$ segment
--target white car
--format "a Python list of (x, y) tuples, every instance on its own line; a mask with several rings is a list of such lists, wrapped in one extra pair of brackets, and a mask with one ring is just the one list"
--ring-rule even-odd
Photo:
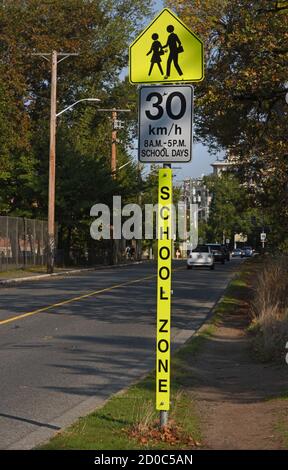
[(194, 267), (198, 267), (202, 266), (204, 267), (208, 267), (212, 270), (214, 269), (215, 265), (214, 261), (214, 257), (211, 248), (207, 245), (198, 245), (189, 255), (187, 259), (187, 269), (191, 269)]

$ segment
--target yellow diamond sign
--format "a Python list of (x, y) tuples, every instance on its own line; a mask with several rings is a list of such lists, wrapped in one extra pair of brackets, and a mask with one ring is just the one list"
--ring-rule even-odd
[(203, 43), (183, 22), (168, 9), (163, 9), (149, 25), (137, 38), (131, 45), (129, 49), (129, 74), (130, 82), (134, 84), (141, 83), (149, 83), (194, 82), (201, 81), (204, 77), (204, 60)]

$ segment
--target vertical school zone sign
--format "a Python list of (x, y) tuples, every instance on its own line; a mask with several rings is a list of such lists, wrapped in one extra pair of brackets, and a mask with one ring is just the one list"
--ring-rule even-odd
[(172, 212), (171, 208), (172, 202), (172, 170), (168, 168), (159, 169), (158, 215), (158, 255), (157, 278), (157, 337), (156, 342), (157, 346), (156, 351), (156, 409), (160, 411), (168, 411), (170, 408), (170, 340), (171, 318), (171, 268), (172, 246)]

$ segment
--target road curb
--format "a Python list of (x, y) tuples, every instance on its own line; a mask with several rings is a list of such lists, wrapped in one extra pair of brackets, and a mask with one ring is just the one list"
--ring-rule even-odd
[(103, 265), (91, 268), (84, 268), (59, 272), (50, 274), (44, 274), (19, 278), (8, 279), (0, 280), (0, 287), (11, 287), (18, 284), (25, 282), (43, 280), (48, 279), (52, 277), (56, 277), (65, 276), (72, 274), (79, 274), (85, 272), (97, 271), (104, 269), (114, 269), (122, 267), (125, 267), (133, 265), (143, 264), (145, 261), (136, 261), (136, 262), (105, 266)]

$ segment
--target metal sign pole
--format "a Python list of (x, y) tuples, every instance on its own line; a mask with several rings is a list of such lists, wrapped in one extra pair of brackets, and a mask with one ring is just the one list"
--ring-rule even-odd
[(169, 412), (167, 411), (160, 411), (160, 428), (165, 428), (165, 425), (166, 427), (168, 422), (169, 416)]

